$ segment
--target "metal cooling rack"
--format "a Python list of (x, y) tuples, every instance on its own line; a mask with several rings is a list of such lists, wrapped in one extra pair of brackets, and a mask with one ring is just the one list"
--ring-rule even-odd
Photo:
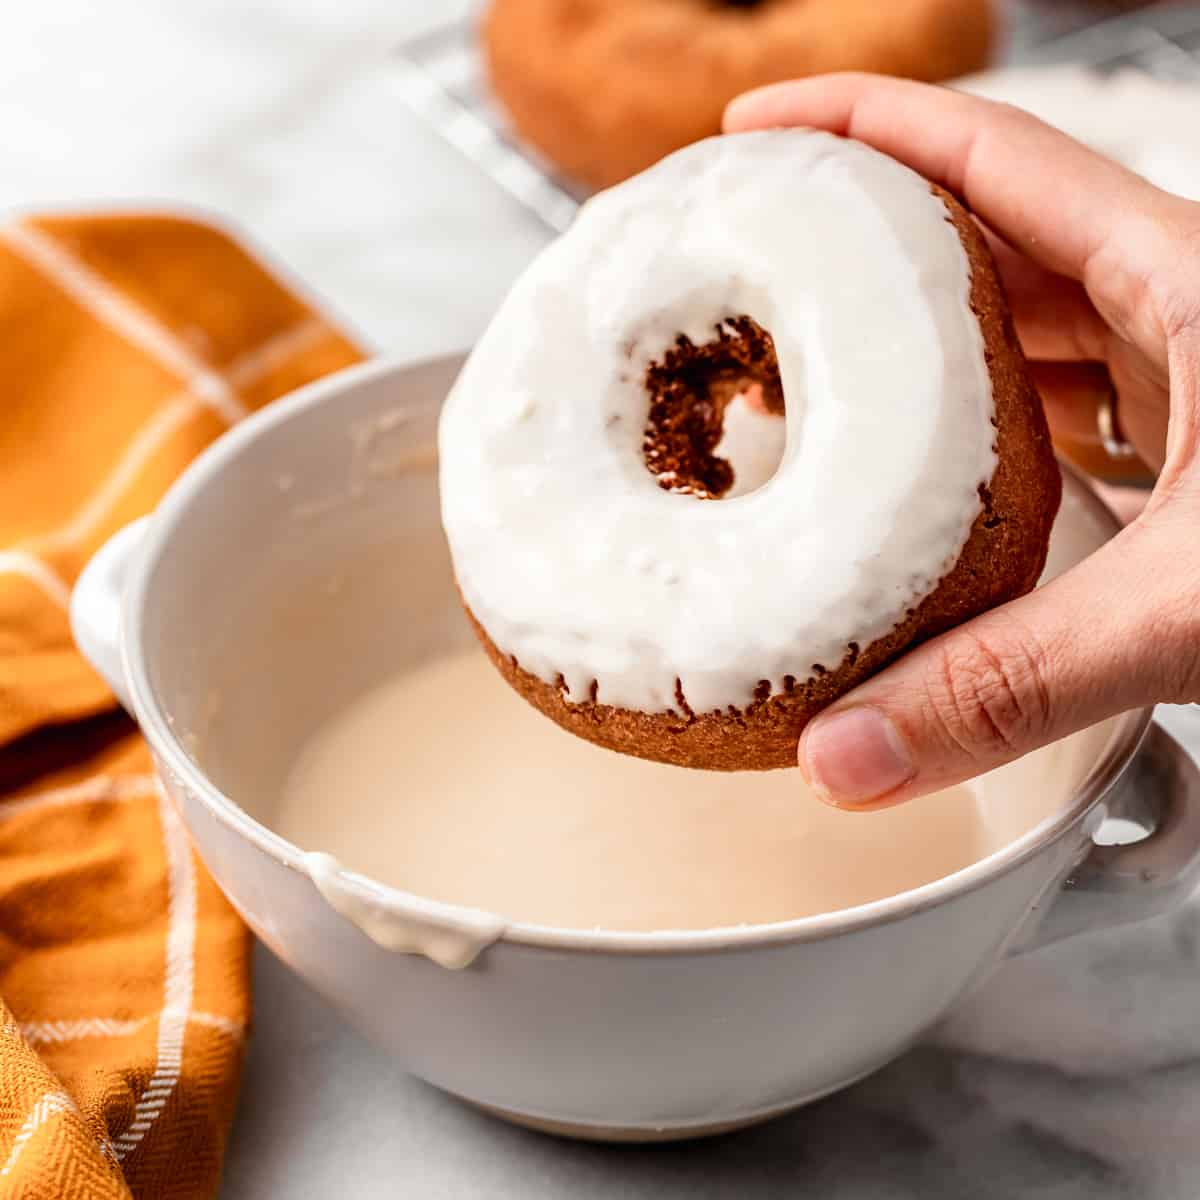
[(1106, 74), (1124, 68), (1139, 69), (1166, 79), (1200, 82), (1200, 3), (1163, 3), (1083, 28), (1034, 47), (1025, 57), (1026, 62), (1038, 64), (1073, 62), (1089, 65)]
[(396, 56), (402, 95), (411, 108), (448, 141), (551, 229), (560, 232), (569, 225), (585, 193), (560, 176), (512, 136), (497, 105), (491, 102), (477, 45), (475, 23), (470, 17), (451, 20), (399, 45)]
[[(397, 46), (396, 60), (402, 96), (412, 109), (550, 229), (560, 231), (568, 226), (585, 194), (516, 140), (506, 126), (499, 108), (490, 100), (477, 46), (474, 19), (459, 16)], [(1030, 21), (1017, 15), (1025, 43), (1019, 61), (1031, 64), (1077, 62), (1107, 73), (1124, 68), (1143, 70), (1166, 79), (1200, 81), (1200, 4), (1160, 3), (1029, 45)]]

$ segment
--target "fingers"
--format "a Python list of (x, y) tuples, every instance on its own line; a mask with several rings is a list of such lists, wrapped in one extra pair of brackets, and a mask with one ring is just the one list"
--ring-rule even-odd
[(1100, 449), (1102, 441), (1097, 417), (1099, 405), (1114, 394), (1112, 381), (1104, 364), (1093, 362), (1048, 362), (1034, 361), (1029, 364), (1031, 375), (1041, 398), (1054, 435), (1071, 442)]
[[(1008, 296), (1016, 328), (1057, 443), (1084, 469), (1108, 479), (1145, 480), (1148, 464), (1158, 470), (1164, 461), (1169, 409), (1166, 379), (1146, 366), (1125, 340), (1114, 337), (1080, 284), (1041, 267), (990, 234), (988, 239)], [(1116, 396), (1121, 433), (1137, 447), (1142, 461), (1112, 461), (1104, 449), (1098, 421), (1099, 407)]]
[(1014, 108), (931, 85), (870, 75), (839, 74), (774, 85), (738, 97), (726, 110), (725, 127), (728, 132), (793, 125), (813, 126), (860, 140), (896, 158), (966, 199), (972, 210), (1011, 245), (1051, 271), (1082, 281), (1090, 262), (1154, 190), (1141, 179), (1029, 115)]
[(1022, 346), (1028, 358), (1049, 361), (1103, 361), (1107, 355), (1109, 331), (1081, 284), (1044, 268), (990, 234), (988, 240), (1006, 291)]
[(913, 651), (826, 710), (808, 725), (800, 742), (799, 764), (819, 796), (841, 807), (880, 808), (956, 784), (1119, 712), (1166, 699), (1200, 697), (1200, 625), (1187, 591), (1200, 584), (1200, 569), (1179, 562), (1180, 530), (1165, 536), (1143, 524), (1132, 526), (1078, 567), (1042, 589), (965, 624)]
[[(1094, 362), (1030, 362), (1028, 367), (1043, 404), (1058, 452), (1094, 478), (1113, 484), (1146, 488), (1153, 483), (1157, 467), (1161, 467), (1168, 416), (1167, 394), (1159, 389), (1127, 383), (1124, 390), (1118, 390), (1106, 365)], [(1131, 442), (1138, 453), (1113, 457), (1101, 429), (1101, 409), (1106, 406), (1116, 423), (1115, 433), (1119, 439)], [(1135, 512), (1128, 496), (1118, 495), (1119, 515), (1125, 524)], [(1145, 505), (1145, 494), (1135, 511)], [(1114, 497), (1106, 497), (1112, 508)]]
[[(989, 233), (988, 240), (1005, 286), (1020, 342), (1030, 361), (1031, 374), (1042, 400), (1058, 448), (1090, 473), (1106, 479), (1144, 482), (1148, 475), (1147, 463), (1157, 469), (1163, 464), (1169, 409), (1165, 380), (1136, 376), (1128, 343), (1114, 337), (1080, 284), (1039, 266)], [(1098, 420), (1100, 406), (1118, 396), (1115, 378), (1122, 380), (1116, 405), (1122, 434), (1138, 448), (1142, 460), (1112, 460), (1105, 449)]]

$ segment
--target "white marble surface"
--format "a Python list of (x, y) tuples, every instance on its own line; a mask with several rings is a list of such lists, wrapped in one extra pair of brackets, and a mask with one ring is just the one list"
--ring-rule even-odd
[[(937, 1037), (870, 1081), (791, 1118), (731, 1138), (654, 1150), (579, 1146), (517, 1131), (467, 1110), (413, 1080), (367, 1045), (264, 951), (258, 952), (256, 1025), (222, 1193), (226, 1197), (781, 1197), (795, 1194), (874, 1198), (1043, 1196), (1191, 1200), (1200, 1192), (1200, 912), (1194, 906), (1168, 920), (1067, 944), (1008, 965)], [(413, 355), (463, 345), (475, 336), (510, 280), (545, 237), (537, 224), (405, 112), (388, 58), (394, 38), (448, 5), (405, 0), (45, 0), (8, 8), (0, 52), (0, 209), (148, 202), (204, 208), (232, 221), (301, 276), (373, 346)], [(1091, 5), (1044, 0), (1045, 19), (1065, 29)], [(1200, 717), (1177, 709), (1167, 716), (1200, 752)]]
[(460, 347), (474, 338), (514, 275), (546, 237), (540, 225), (405, 111), (390, 54), (398, 38), (456, 0), (237, 0), (104, 0), (52, 0), (5, 8), (5, 31), (0, 40), (0, 210), (140, 203), (197, 207), (235, 222), (250, 238), (287, 264), (371, 345), (407, 355)]

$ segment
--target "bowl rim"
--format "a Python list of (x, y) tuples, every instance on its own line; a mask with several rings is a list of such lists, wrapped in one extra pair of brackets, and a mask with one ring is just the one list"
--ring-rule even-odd
[[(193, 500), (219, 476), (223, 468), (261, 438), (313, 408), (392, 376), (441, 370), (451, 376), (466, 358), (462, 352), (415, 358), (376, 358), (314, 381), (246, 418), (205, 449), (179, 476), (152, 514), (142, 544), (130, 565), (121, 604), (120, 635), (122, 663), (138, 724), (157, 756), (223, 826), (284, 867), (310, 878), (304, 851), (256, 819), (212, 783), (176, 737), (150, 681), (144, 648), (136, 633), (146, 610), (156, 565)], [(499, 918), (504, 927), (498, 941), (549, 950), (617, 954), (687, 954), (820, 940), (901, 920), (987, 885), (1021, 867), (1076, 827), (1115, 783), (1134, 756), (1152, 720), (1151, 707), (1122, 714), (1108, 742), (1069, 803), (1018, 838), (967, 867), (930, 883), (853, 907), (781, 921), (683, 930), (627, 931), (570, 928)], [(478, 921), (480, 910), (428, 899), (343, 867), (339, 882), (351, 893), (402, 918), (443, 919), (453, 926)], [(1109, 508), (1069, 463), (1061, 466), (1080, 486), (1082, 499), (1115, 534), (1121, 526)]]

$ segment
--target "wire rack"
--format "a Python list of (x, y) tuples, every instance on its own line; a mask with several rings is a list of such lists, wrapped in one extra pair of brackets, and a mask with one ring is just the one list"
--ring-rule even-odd
[[(515, 138), (489, 96), (478, 50), (474, 20), (470, 16), (453, 18), (399, 45), (396, 56), (401, 93), (407, 104), (449, 142), (552, 231), (566, 229), (586, 193), (556, 173), (553, 168)], [(1106, 73), (1126, 68), (1143, 70), (1163, 78), (1200, 82), (1200, 4), (1161, 3), (1097, 23), (1026, 48), (1021, 58), (1027, 64), (1082, 63)]]

